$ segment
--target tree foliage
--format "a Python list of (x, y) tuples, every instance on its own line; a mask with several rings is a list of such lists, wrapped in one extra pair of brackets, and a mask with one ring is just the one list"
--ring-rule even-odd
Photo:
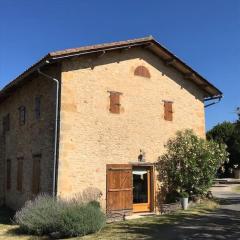
[(169, 140), (166, 146), (167, 151), (164, 155), (160, 156), (156, 166), (159, 173), (160, 182), (164, 182), (168, 189), (168, 192), (181, 191), (179, 192), (185, 191), (191, 194), (201, 194), (208, 190), (211, 186), (217, 170), (222, 163), (228, 158), (228, 154), (226, 150), (226, 146), (223, 144), (219, 144), (213, 141), (208, 141), (195, 135), (192, 130), (186, 130), (177, 133), (176, 137)]
[(239, 120), (234, 123), (228, 122), (224, 122), (215, 126), (211, 130), (207, 132), (207, 139), (209, 140), (213, 140), (219, 143), (223, 143), (227, 145), (227, 150), (229, 153), (229, 162), (224, 164), (227, 169), (230, 167), (232, 168), (237, 165), (240, 167), (240, 122)]

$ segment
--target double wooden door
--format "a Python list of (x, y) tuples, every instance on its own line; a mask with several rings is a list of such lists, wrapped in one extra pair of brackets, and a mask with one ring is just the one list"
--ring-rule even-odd
[(108, 164), (107, 167), (107, 211), (123, 211), (144, 212), (151, 211), (152, 201), (152, 172), (150, 167), (133, 167), (129, 164)]

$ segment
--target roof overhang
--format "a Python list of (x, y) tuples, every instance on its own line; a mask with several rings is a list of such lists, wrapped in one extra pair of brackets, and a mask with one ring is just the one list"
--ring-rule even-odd
[(68, 49), (61, 51), (52, 52), (48, 54), (43, 58), (32, 66), (3, 88), (0, 92), (0, 101), (5, 98), (17, 87), (23, 85), (29, 75), (33, 73), (38, 69), (50, 63), (58, 62), (63, 60), (63, 59), (75, 57), (83, 55), (93, 54), (93, 53), (102, 55), (109, 51), (126, 49), (130, 49), (136, 47), (143, 47), (147, 49), (156, 55), (168, 66), (174, 68), (181, 73), (185, 79), (193, 82), (201, 88), (205, 93), (205, 99), (208, 100), (212, 98), (222, 98), (222, 92), (213, 85), (198, 73), (185, 63), (163, 46), (156, 41), (152, 36), (147, 37), (135, 39), (126, 41), (122, 41), (110, 43), (88, 46), (78, 48)]

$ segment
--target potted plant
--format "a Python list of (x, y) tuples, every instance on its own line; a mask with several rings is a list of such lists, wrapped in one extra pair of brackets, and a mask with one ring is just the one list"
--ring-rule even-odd
[(234, 165), (234, 171), (233, 169), (234, 174), (234, 178), (236, 179), (240, 179), (240, 169), (238, 164)]
[(180, 201), (183, 209), (186, 210), (188, 207), (188, 202), (189, 194), (186, 192), (181, 192), (179, 193), (180, 199)]

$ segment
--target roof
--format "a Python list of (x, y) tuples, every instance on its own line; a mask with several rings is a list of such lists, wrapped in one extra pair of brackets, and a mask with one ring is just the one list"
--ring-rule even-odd
[(97, 53), (103, 54), (108, 51), (112, 51), (118, 49), (127, 49), (135, 47), (144, 47), (159, 57), (168, 66), (170, 66), (182, 73), (185, 79), (195, 82), (206, 94), (206, 99), (218, 97), (222, 97), (222, 92), (213, 85), (197, 72), (159, 43), (151, 36), (146, 37), (134, 39), (125, 41), (121, 41), (109, 43), (87, 46), (76, 48), (67, 49), (60, 51), (50, 52), (40, 60), (29, 68), (3, 88), (0, 92), (0, 101), (4, 98), (11, 94), (14, 89), (23, 83), (27, 76), (34, 72), (39, 68), (45, 65), (61, 61), (64, 59), (79, 56), (88, 54)]

